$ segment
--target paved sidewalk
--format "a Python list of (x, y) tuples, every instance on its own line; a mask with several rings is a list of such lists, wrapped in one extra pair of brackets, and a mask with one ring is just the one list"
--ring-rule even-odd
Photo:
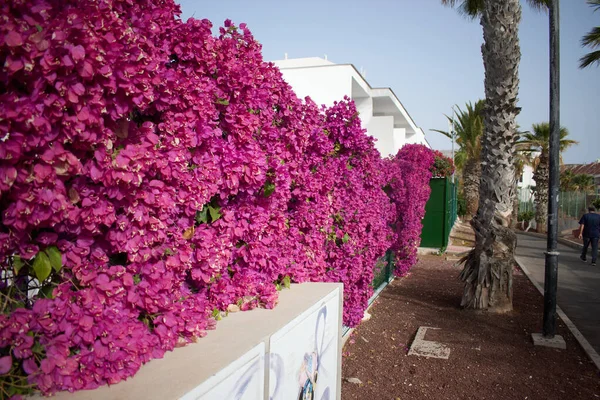
[[(557, 301), (559, 306), (572, 321), (596, 351), (600, 354), (600, 266), (592, 267), (590, 263), (591, 257), (591, 248), (588, 252), (588, 260), (586, 264), (579, 259), (580, 254), (578, 250), (559, 244), (558, 288)], [(543, 289), (544, 279), (546, 239), (518, 234), (518, 243), (516, 251), (517, 260), (525, 266)]]

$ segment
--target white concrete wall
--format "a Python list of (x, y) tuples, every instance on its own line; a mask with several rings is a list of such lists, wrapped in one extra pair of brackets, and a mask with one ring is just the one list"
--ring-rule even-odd
[[(117, 384), (72, 393), (64, 392), (56, 393), (54, 400), (128, 400), (133, 399), (156, 400), (268, 400), (285, 400), (298, 397), (300, 372), (307, 355), (318, 359), (317, 371), (319, 380), (316, 386), (315, 400), (325, 398), (324, 392), (329, 391), (329, 400), (341, 400), (341, 340), (343, 285), (339, 283), (304, 283), (291, 285), (291, 289), (282, 290), (279, 295), (279, 303), (273, 310), (257, 309), (251, 311), (231, 313), (217, 324), (216, 330), (207, 332), (207, 336), (193, 343), (166, 353), (163, 359), (155, 359), (143, 365), (136, 375)], [(42, 395), (33, 395), (30, 400), (46, 400)]]
[(406, 136), (405, 139), (405, 143), (403, 144), (419, 144), (424, 145), (428, 147), (430, 147), (429, 143), (426, 141), (425, 136), (421, 128), (418, 128), (415, 133)]
[(394, 156), (403, 145), (416, 143), (430, 147), (421, 128), (417, 127), (412, 119), (390, 88), (371, 88), (365, 80), (351, 64), (336, 64), (324, 59), (314, 57), (310, 58), (278, 60), (273, 62), (281, 70), (284, 80), (289, 83), (300, 98), (310, 97), (318, 105), (332, 106), (335, 101), (340, 101), (346, 96), (354, 100), (361, 119), (362, 125), (370, 135), (376, 138), (376, 148), (380, 151), (382, 158), (394, 153)]
[(394, 145), (393, 154), (395, 155), (401, 147), (402, 148), (406, 143), (406, 136), (407, 132), (406, 128), (394, 128), (393, 131), (393, 139)]
[(309, 96), (318, 106), (322, 105), (331, 106), (336, 101), (342, 100), (344, 96), (351, 96), (352, 92), (352, 82), (350, 78), (349, 72), (352, 68), (348, 66), (336, 66), (332, 67), (318, 67), (281, 69), (285, 81), (291, 85), (298, 97), (302, 98)]
[(305, 58), (296, 58), (273, 61), (275, 65), (280, 68), (297, 68), (317, 66), (331, 65), (335, 65), (334, 63), (325, 59), (318, 57), (309, 57)]
[(394, 120), (393, 116), (373, 116), (370, 120), (369, 124), (366, 127), (367, 133), (376, 139), (375, 146), (380, 153), (382, 157), (386, 157), (391, 154), (395, 155), (398, 149), (396, 148), (394, 140)]
[(371, 97), (362, 97), (358, 98), (353, 98), (355, 102), (362, 124), (363, 128), (366, 128), (370, 122), (373, 112), (373, 102)]
[(533, 168), (530, 166), (526, 165), (524, 168), (522, 178), (520, 182), (518, 182), (518, 186), (521, 187), (526, 188), (536, 186), (536, 184), (533, 178)]

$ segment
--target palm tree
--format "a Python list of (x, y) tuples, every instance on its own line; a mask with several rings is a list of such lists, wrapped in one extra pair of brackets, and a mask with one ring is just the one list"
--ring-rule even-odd
[(592, 175), (584, 174), (575, 174), (570, 170), (566, 170), (561, 174), (560, 181), (560, 187), (561, 191), (566, 192), (584, 192), (588, 194), (592, 194), (595, 193), (596, 189), (594, 178)]
[[(515, 190), (513, 200), (513, 210), (511, 218), (511, 222), (510, 226), (514, 228), (516, 226), (518, 217), (520, 197), (518, 183), (523, 175), (526, 166), (532, 165), (532, 161), (529, 152), (525, 151), (524, 152), (525, 148), (517, 141), (515, 148), (515, 156), (514, 160), (515, 174)], [(518, 137), (520, 138), (523, 132), (519, 132)]]
[[(537, 184), (534, 188), (535, 196), (536, 214), (535, 219), (538, 233), (546, 233), (548, 203), (549, 181), (549, 151), (550, 129), (549, 123), (546, 122), (538, 124), (533, 124), (532, 128), (533, 132), (524, 132), (520, 145), (526, 147), (528, 152), (537, 154), (533, 159), (534, 172), (533, 178)], [(566, 139), (568, 132), (567, 128), (561, 127), (560, 132), (559, 151), (561, 152), (570, 146), (577, 143), (577, 141)]]
[[(487, 309), (506, 311), (512, 309), (512, 272), (517, 235), (509, 228), (512, 211), (515, 187), (514, 148), (517, 132), (516, 117), (520, 110), (517, 106), (520, 54), (518, 29), (521, 18), (521, 5), (519, 0), (441, 0), (443, 4), (458, 7), (461, 13), (471, 18), (479, 17), (483, 30), (484, 43), (482, 49), (485, 74), (484, 86), (485, 90), (484, 131), (481, 154), (482, 166), (478, 212), (472, 222), (476, 237), (476, 247), (463, 259), (464, 267), (460, 277), (465, 283), (461, 305), (466, 308)], [(548, 0), (527, 0), (531, 5), (540, 9), (548, 5)]]
[[(455, 165), (461, 172), (463, 184), (463, 189), (466, 202), (466, 216), (470, 219), (476, 213), (479, 200), (479, 182), (481, 171), (481, 163), (480, 159), (481, 147), (481, 137), (483, 134), (483, 114), (484, 100), (478, 100), (474, 106), (471, 102), (466, 103), (465, 110), (460, 109), (457, 105), (458, 110), (454, 119), (446, 116), (451, 123), (454, 123), (454, 129), (456, 141), (459, 147), (458, 151), (455, 155)], [(451, 133), (444, 131), (432, 130), (438, 132), (452, 139)]]
[(594, 178), (592, 175), (584, 174), (577, 174), (573, 177), (572, 182), (573, 186), (572, 187), (573, 191), (583, 192), (587, 194), (594, 194), (596, 191), (596, 187)]
[[(600, 64), (600, 26), (592, 28), (582, 39), (581, 42), (583, 47), (588, 47), (594, 50), (584, 56), (580, 60), (580, 68), (585, 68), (595, 63)], [(600, 0), (588, 0), (587, 3), (594, 8), (594, 12), (600, 10)]]
[(573, 179), (575, 175), (572, 170), (568, 169), (561, 173), (559, 187), (561, 192), (567, 192), (572, 191), (573, 183)]

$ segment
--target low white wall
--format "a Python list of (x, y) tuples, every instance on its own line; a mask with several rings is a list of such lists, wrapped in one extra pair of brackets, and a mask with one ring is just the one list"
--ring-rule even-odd
[(59, 393), (52, 399), (63, 400), (131, 400), (135, 399), (154, 400), (180, 399), (185, 400), (279, 400), (298, 399), (303, 391), (314, 390), (314, 399), (325, 400), (341, 399), (341, 357), (342, 283), (304, 283), (280, 292), (279, 303), (273, 310), (260, 309), (244, 312), (231, 313), (217, 324), (217, 328), (195, 343), (167, 353), (163, 359), (153, 360), (143, 366), (137, 374), (128, 380), (112, 386), (104, 386), (94, 390), (72, 393)]

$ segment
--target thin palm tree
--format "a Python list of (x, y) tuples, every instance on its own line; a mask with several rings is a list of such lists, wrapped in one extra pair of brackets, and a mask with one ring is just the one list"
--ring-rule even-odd
[[(463, 190), (466, 202), (466, 216), (469, 220), (476, 213), (479, 200), (479, 181), (481, 173), (481, 162), (480, 158), (481, 150), (481, 138), (483, 134), (483, 108), (485, 104), (483, 100), (479, 100), (474, 105), (470, 102), (466, 103), (464, 111), (456, 105), (457, 110), (455, 118), (447, 117), (450, 123), (454, 123), (454, 130), (455, 136), (459, 149), (455, 156), (455, 164), (462, 178)], [(440, 133), (452, 139), (452, 133), (436, 129), (432, 130)]]
[[(535, 218), (537, 231), (545, 234), (547, 226), (548, 195), (549, 189), (549, 153), (550, 125), (546, 122), (538, 124), (533, 124), (532, 128), (532, 132), (526, 132), (522, 135), (522, 139), (519, 143), (529, 152), (534, 155), (533, 160), (534, 173), (533, 178), (537, 184), (534, 188), (536, 209), (536, 214)], [(566, 138), (569, 134), (567, 128), (561, 127), (560, 131), (559, 152), (578, 142)]]
[[(582, 46), (592, 49), (592, 51), (585, 55), (580, 59), (580, 68), (585, 68), (595, 63), (600, 64), (600, 26), (592, 28), (582, 39), (581, 42)], [(590, 6), (594, 8), (594, 12), (600, 10), (600, 0), (588, 0), (587, 2)]]
[(587, 174), (576, 174), (570, 169), (566, 169), (561, 173), (560, 180), (560, 190), (563, 192), (583, 192), (589, 194), (594, 194), (596, 191), (596, 186), (594, 176)]
[[(460, 277), (465, 283), (461, 305), (466, 308), (489, 309), (496, 311), (507, 311), (512, 309), (512, 271), (514, 264), (514, 251), (516, 244), (516, 234), (509, 228), (513, 207), (515, 184), (514, 147), (517, 137), (516, 117), (520, 110), (517, 106), (519, 80), (518, 73), (521, 52), (519, 43), (518, 30), (521, 17), (521, 5), (519, 0), (440, 0), (443, 4), (458, 7), (459, 11), (470, 18), (479, 18), (483, 29), (484, 42), (482, 51), (485, 73), (484, 87), (485, 91), (484, 126), (481, 155), (482, 166), (478, 212), (471, 223), (476, 234), (476, 246), (464, 259), (464, 267)], [(531, 5), (540, 9), (548, 6), (548, 0), (528, 0)]]
[(595, 194), (596, 188), (595, 182), (593, 176), (588, 174), (577, 174), (573, 176), (572, 183), (572, 190), (578, 192), (582, 192), (588, 194)]
[(561, 172), (559, 188), (560, 188), (560, 191), (565, 192), (572, 191), (573, 183), (574, 185), (573, 180), (575, 176), (575, 175), (572, 170), (568, 169), (565, 170)]
[[(523, 175), (526, 166), (532, 166), (532, 161), (530, 153), (517, 141), (515, 148), (515, 156), (514, 160), (515, 174), (515, 190), (513, 200), (513, 210), (511, 218), (511, 227), (515, 227), (517, 223), (518, 216), (519, 210), (520, 194), (519, 190), (518, 183)], [(524, 133), (520, 132), (518, 134), (518, 139)]]

